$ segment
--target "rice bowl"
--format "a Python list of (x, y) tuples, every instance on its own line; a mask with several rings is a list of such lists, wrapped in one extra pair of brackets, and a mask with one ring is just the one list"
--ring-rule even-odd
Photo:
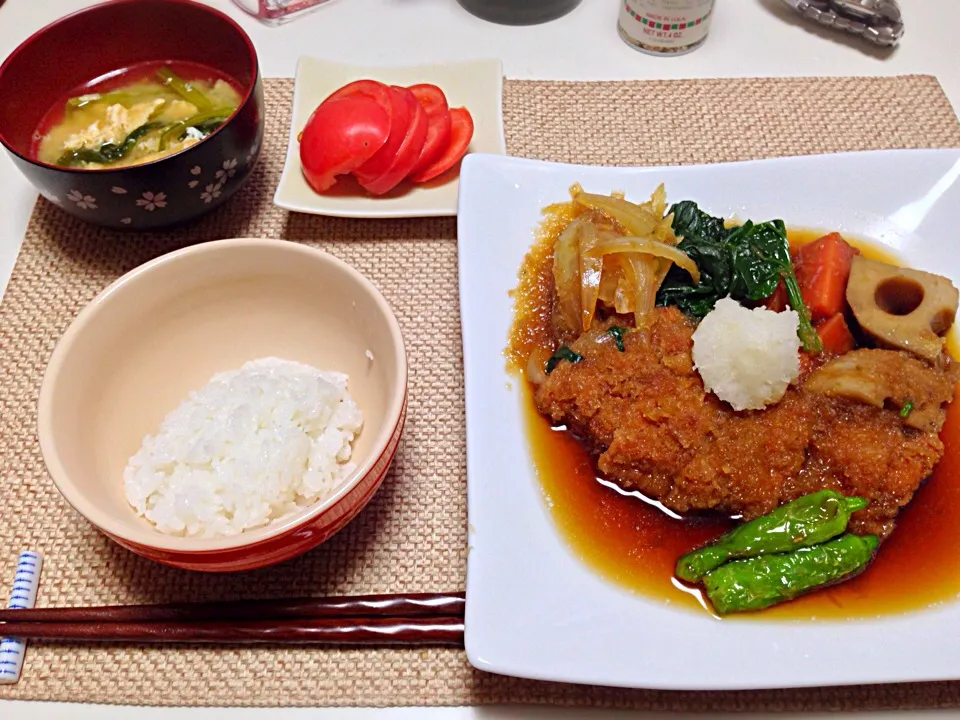
[[(181, 249), (141, 265), (110, 285), (83, 309), (56, 345), (45, 373), (38, 404), (38, 434), (44, 461), (57, 489), (75, 510), (119, 545), (153, 560), (185, 569), (216, 572), (247, 570), (281, 562), (313, 548), (344, 528), (370, 501), (386, 477), (402, 436), (406, 414), (407, 368), (403, 338), (395, 315), (379, 290), (357, 270), (324, 251), (295, 242), (261, 239), (236, 239), (209, 242)], [(127, 501), (123, 472), (146, 438), (157, 433), (168, 413), (219, 373), (240, 367), (255, 358), (281, 358), (349, 376), (349, 393), (362, 413), (363, 428), (352, 442), (349, 462), (356, 464), (324, 499), (312, 501), (281, 517), (231, 535), (175, 535), (159, 531)]]

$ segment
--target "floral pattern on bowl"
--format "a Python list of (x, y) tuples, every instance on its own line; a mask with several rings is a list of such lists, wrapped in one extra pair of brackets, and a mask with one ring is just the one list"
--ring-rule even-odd
[[(231, 123), (206, 140), (179, 154), (145, 166), (132, 166), (111, 171), (60, 173), (48, 174), (41, 195), (68, 213), (83, 220), (114, 229), (153, 230), (191, 220), (223, 204), (242, 185), (256, 165), (262, 144), (263, 126), (258, 122), (243, 122), (239, 116), (247, 110), (242, 107)], [(256, 104), (255, 117), (262, 117), (262, 94), (258, 80), (258, 92), (250, 99)], [(21, 170), (29, 176), (34, 169), (44, 169), (22, 161)], [(252, 144), (244, 141), (248, 125), (252, 126), (255, 139)], [(161, 164), (165, 166), (163, 174), (147, 172), (148, 167)]]

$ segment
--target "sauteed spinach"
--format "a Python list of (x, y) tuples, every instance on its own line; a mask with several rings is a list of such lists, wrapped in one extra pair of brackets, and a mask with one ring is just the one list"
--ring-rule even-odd
[(701, 275), (699, 283), (693, 284), (689, 273), (674, 265), (657, 292), (658, 305), (674, 305), (699, 318), (710, 312), (717, 300), (729, 296), (738, 301), (758, 301), (772, 294), (782, 279), (789, 303), (799, 316), (798, 334), (805, 351), (818, 352), (823, 348), (820, 339), (811, 324), (809, 311), (803, 302), (791, 261), (784, 222), (777, 220), (756, 224), (748, 220), (740, 226), (727, 227), (723, 219), (711, 216), (701, 210), (695, 202), (684, 201), (674, 205), (670, 211), (673, 215), (672, 227), (675, 234), (683, 238), (677, 247), (688, 254), (696, 263)]

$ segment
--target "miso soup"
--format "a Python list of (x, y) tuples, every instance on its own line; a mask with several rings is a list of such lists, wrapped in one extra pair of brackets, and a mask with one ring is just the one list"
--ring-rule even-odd
[(180, 63), (172, 64), (152, 64), (111, 74), (107, 79), (92, 82), (74, 92), (62, 103), (49, 112), (37, 134), (35, 152), (38, 159), (49, 164), (84, 169), (125, 167), (153, 161), (180, 151), (198, 142), (217, 129), (232, 115), (241, 101), (241, 95), (229, 80), (202, 66)]

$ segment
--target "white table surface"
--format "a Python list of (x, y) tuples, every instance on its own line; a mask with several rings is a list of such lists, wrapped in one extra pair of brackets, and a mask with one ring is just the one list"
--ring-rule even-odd
[[(632, 50), (616, 34), (617, 0), (586, 0), (570, 15), (548, 24), (530, 27), (503, 27), (480, 21), (467, 13), (453, 0), (338, 0), (312, 14), (279, 28), (265, 27), (224, 0), (204, 0), (236, 17), (254, 40), (265, 77), (292, 77), (298, 56), (305, 54), (360, 64), (411, 64), (499, 56), (509, 78), (588, 80), (715, 77), (935, 74), (956, 109), (960, 109), (960, 51), (956, 48), (960, 16), (959, 0), (901, 0), (907, 30), (899, 48), (889, 53), (853, 38), (799, 21), (779, 0), (719, 0), (708, 42), (696, 52), (680, 57), (651, 57)], [(518, 718), (626, 718), (628, 713), (497, 708), (385, 709), (145, 709), (48, 703), (29, 703), (0, 700), (0, 718), (30, 717), (34, 720), (61, 718), (115, 720), (135, 716), (140, 720), (260, 720), (264, 718), (342, 720), (511, 720)], [(0, 290), (5, 286), (37, 195), (4, 153), (0, 160)], [(95, 3), (85, 0), (0, 0), (0, 58), (5, 57), (28, 35), (58, 17)], [(858, 718), (891, 717), (884, 714), (867, 714)]]

